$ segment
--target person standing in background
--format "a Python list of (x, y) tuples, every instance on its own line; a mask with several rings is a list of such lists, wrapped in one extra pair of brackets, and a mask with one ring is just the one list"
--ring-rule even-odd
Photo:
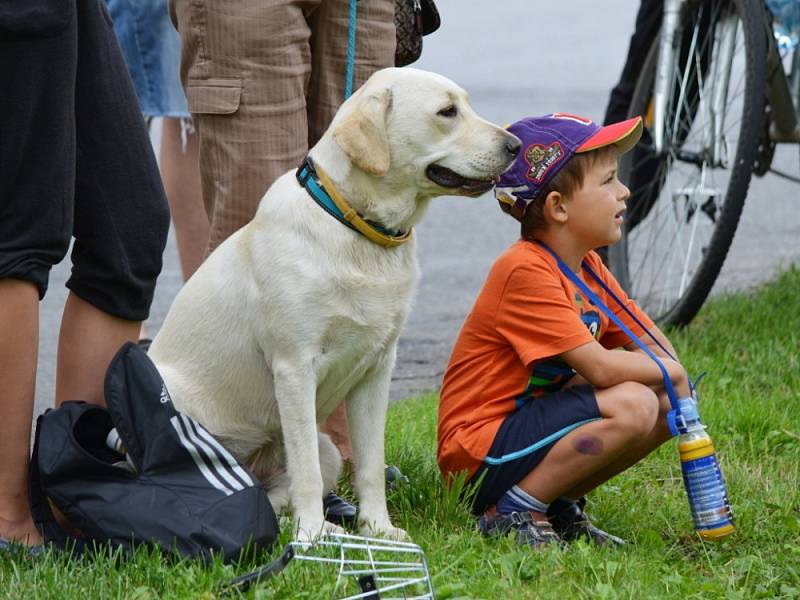
[(78, 399), (101, 405), (105, 403), (103, 384), (108, 364), (123, 343), (137, 339), (141, 323), (148, 315), (169, 227), (168, 209), (153, 152), (103, 0), (29, 0), (15, 3), (0, 3), (0, 172), (0, 440), (0, 551), (5, 551), (15, 542), (35, 547), (42, 540), (29, 512), (28, 473), (39, 341), (39, 303), (47, 290), (50, 269), (64, 258), (74, 237), (71, 275), (59, 334), (55, 402)]
[(149, 125), (153, 118), (163, 117), (159, 157), (159, 166), (174, 226), (182, 275), (185, 282), (204, 260), (209, 234), (209, 223), (203, 207), (200, 181), (198, 140), (194, 130), (180, 78), (180, 57), (181, 41), (169, 18), (166, 0), (107, 0), (109, 12), (134, 85), (142, 113)]
[[(181, 78), (198, 135), (203, 199), (210, 223), (208, 252), (252, 219), (262, 195), (281, 174), (296, 167), (325, 131), (345, 96), (350, 0), (281, 0), (277, 1), (169, 0), (169, 13), (182, 39)], [(353, 90), (358, 88), (375, 70), (394, 65), (396, 38), (393, 0), (358, 1)], [(335, 442), (345, 460), (353, 459), (343, 402), (320, 428)], [(331, 522), (341, 515), (345, 521), (355, 517), (355, 508), (331, 493), (324, 500)]]

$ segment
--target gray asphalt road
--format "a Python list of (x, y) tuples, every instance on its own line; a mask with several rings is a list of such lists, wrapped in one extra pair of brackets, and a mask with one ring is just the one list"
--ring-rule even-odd
[[(473, 105), (482, 116), (502, 124), (529, 115), (557, 111), (570, 112), (601, 120), (610, 89), (622, 66), (638, 3), (634, 0), (578, 1), (567, 3), (532, 2), (524, 0), (489, 2), (482, 0), (437, 0), (442, 16), (442, 29), (425, 39), (423, 57), (415, 66), (445, 74), (470, 92)], [(415, 305), (400, 342), (398, 361), (391, 392), (393, 400), (438, 387), (455, 336), (494, 258), (517, 237), (514, 221), (500, 212), (492, 196), (475, 199), (443, 198), (435, 202), (417, 231), (423, 277)], [(800, 258), (797, 240), (800, 224), (796, 203), (797, 187), (771, 176), (753, 183), (739, 231), (715, 291), (747, 288), (772, 278), (777, 270)], [(53, 271), (50, 291), (42, 306), (40, 369), (37, 381), (37, 407), (39, 411), (52, 404), (57, 327), (65, 296), (63, 285), (70, 268), (67, 260)], [(181, 282), (174, 243), (171, 237), (148, 326), (151, 332), (156, 332)], [(778, 148), (775, 166), (796, 173), (798, 166), (797, 147)]]

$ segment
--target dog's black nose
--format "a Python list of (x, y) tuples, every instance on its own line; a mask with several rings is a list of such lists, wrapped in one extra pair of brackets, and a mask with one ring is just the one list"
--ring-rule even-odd
[(513, 139), (515, 140), (506, 142), (505, 146), (505, 150), (512, 156), (516, 156), (519, 152), (522, 144), (519, 139)]

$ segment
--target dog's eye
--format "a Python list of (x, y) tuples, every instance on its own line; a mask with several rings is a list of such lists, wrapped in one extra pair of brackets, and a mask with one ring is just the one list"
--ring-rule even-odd
[(458, 113), (457, 109), (455, 105), (451, 105), (437, 112), (438, 115), (446, 117), (455, 117)]

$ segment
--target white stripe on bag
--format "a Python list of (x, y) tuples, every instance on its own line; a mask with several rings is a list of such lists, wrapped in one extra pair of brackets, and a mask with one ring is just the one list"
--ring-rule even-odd
[(222, 465), (218, 457), (214, 452), (195, 432), (192, 426), (193, 422), (182, 413), (179, 417), (186, 428), (188, 436), (203, 453), (210, 462), (218, 475), (222, 476), (233, 489), (240, 492), (244, 487), (230, 472), (226, 467)]
[(233, 470), (246, 485), (251, 487), (255, 485), (252, 479), (248, 474), (226, 448), (215, 439), (212, 435), (193, 419), (189, 418), (189, 421), (192, 425), (195, 432), (212, 446), (228, 463)]
[(174, 416), (169, 420), (177, 433), (181, 443), (190, 454), (202, 474), (212, 486), (229, 496), (235, 493), (217, 479), (211, 472), (203, 459), (198, 452), (197, 448), (187, 439), (178, 420), (178, 416)]

